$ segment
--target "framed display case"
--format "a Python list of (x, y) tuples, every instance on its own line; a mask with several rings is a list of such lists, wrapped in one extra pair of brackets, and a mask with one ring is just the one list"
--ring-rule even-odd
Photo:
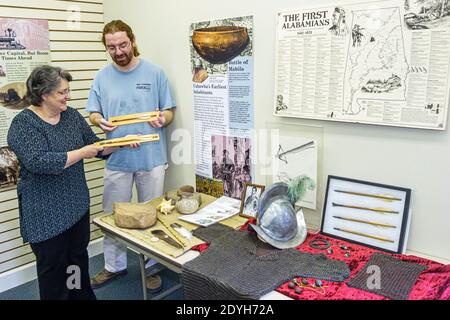
[(395, 253), (402, 253), (406, 245), (406, 237), (408, 224), (411, 190), (405, 188), (364, 181), (330, 175), (328, 177), (321, 228), (321, 234), (363, 245), (380, 250)]

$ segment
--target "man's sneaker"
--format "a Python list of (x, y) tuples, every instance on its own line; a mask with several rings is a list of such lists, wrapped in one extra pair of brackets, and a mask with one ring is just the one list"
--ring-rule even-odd
[(159, 292), (162, 288), (162, 280), (160, 276), (158, 275), (152, 275), (154, 276), (150, 276), (146, 277), (146, 287), (149, 293), (155, 293)]
[(127, 274), (127, 269), (117, 272), (111, 272), (105, 269), (102, 270), (102, 271), (97, 274), (97, 275), (90, 279), (91, 287), (94, 289), (101, 287), (115, 278)]

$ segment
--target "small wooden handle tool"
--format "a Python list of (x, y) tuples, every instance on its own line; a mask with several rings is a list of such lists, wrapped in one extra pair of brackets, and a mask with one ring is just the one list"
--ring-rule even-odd
[(112, 125), (117, 126), (136, 123), (145, 122), (158, 118), (160, 115), (160, 111), (154, 111), (152, 112), (148, 112), (132, 114), (127, 115), (110, 117), (108, 120)]
[(160, 138), (159, 134), (150, 134), (148, 135), (130, 135), (125, 137), (106, 140), (100, 141), (95, 143), (95, 145), (105, 147), (115, 147), (126, 146), (130, 145), (134, 143), (141, 143), (154, 141), (158, 141)]

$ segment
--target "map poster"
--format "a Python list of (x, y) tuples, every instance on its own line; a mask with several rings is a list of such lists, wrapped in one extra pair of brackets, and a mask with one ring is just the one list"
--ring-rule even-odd
[(280, 116), (429, 129), (445, 130), (448, 109), (450, 53), (450, 6), (448, 0), (391, 0), (297, 10), (278, 13), (277, 28), (276, 74), (274, 114)]
[(49, 30), (48, 21), (43, 20), (0, 18), (0, 189), (7, 189), (14, 188), (18, 181), (19, 167), (17, 158), (7, 145), (7, 135), (12, 119), (25, 108), (30, 105), (26, 98), (26, 81), (32, 70), (37, 66), (50, 63)]

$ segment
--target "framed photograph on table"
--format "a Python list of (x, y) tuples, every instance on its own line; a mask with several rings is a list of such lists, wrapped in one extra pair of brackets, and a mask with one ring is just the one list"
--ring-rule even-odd
[(266, 186), (249, 183), (244, 184), (244, 190), (242, 193), (240, 213), (239, 214), (240, 216), (248, 218), (256, 218), (259, 201), (264, 190)]
[(321, 234), (367, 246), (376, 249), (394, 253), (403, 253), (406, 248), (411, 190), (406, 188), (399, 187), (329, 175), (328, 179), (321, 228)]

